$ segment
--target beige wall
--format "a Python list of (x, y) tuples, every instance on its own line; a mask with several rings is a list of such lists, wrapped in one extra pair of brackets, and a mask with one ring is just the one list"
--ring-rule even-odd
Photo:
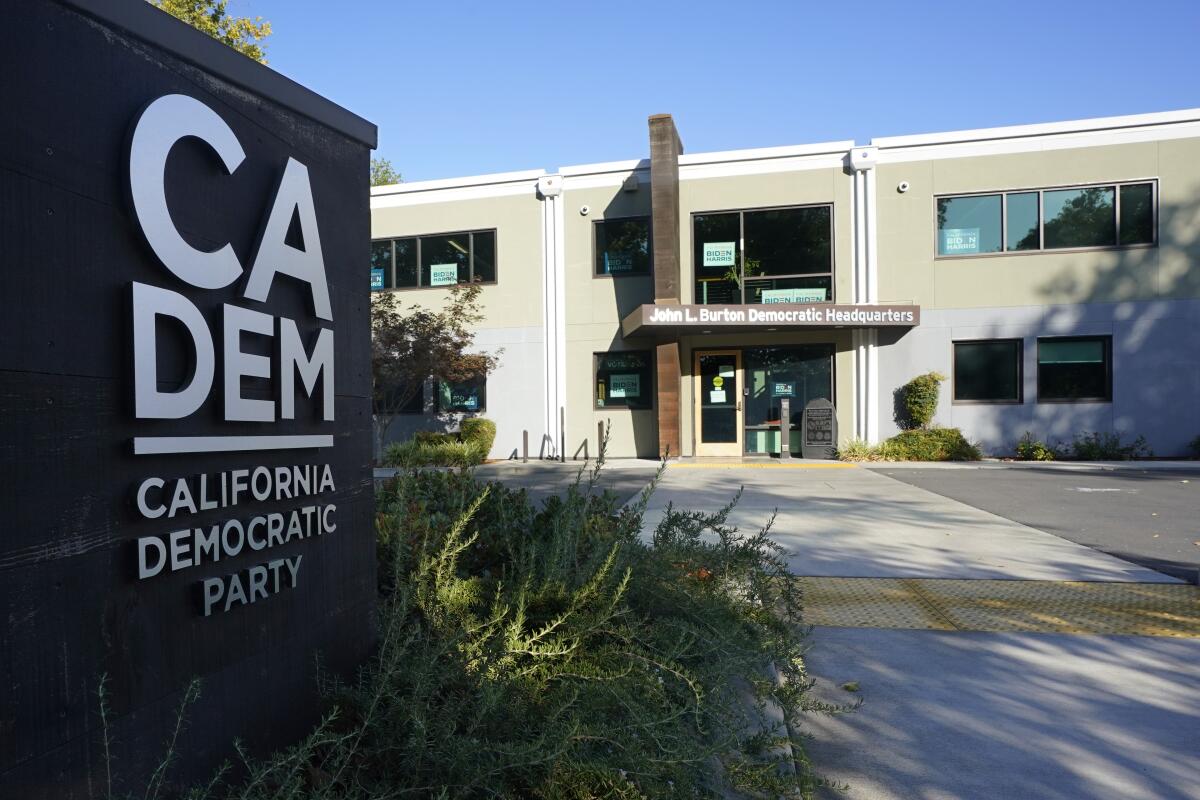
[[(881, 164), (878, 169), (878, 229), (880, 301), (913, 301), (927, 308), (1020, 306), (1200, 297), (1200, 158), (1200, 138)], [(1152, 178), (1159, 179), (1159, 247), (935, 259), (936, 195), (1123, 181)], [(912, 187), (901, 195), (895, 187), (904, 180)]]
[[(542, 206), (531, 188), (523, 194), (386, 208), (372, 208), (372, 239), (380, 239), (492, 228), (497, 230), (497, 284), (483, 286), (482, 305), (485, 317), (479, 328), (541, 327), (542, 323)], [(449, 293), (445, 288), (430, 288), (396, 291), (403, 303), (414, 303), (434, 309), (444, 308)]]
[[(564, 191), (565, 289), (567, 350), (566, 355), (566, 394), (568, 406), (567, 455), (571, 456), (586, 438), (590, 455), (596, 455), (598, 423), (610, 423), (609, 454), (615, 457), (657, 457), (656, 411), (615, 408), (595, 409), (594, 354), (617, 350), (653, 350), (653, 342), (636, 340), (624, 342), (620, 336), (620, 320), (639, 305), (654, 301), (651, 276), (595, 277), (593, 227), (598, 220), (650, 215), (650, 189), (647, 177), (636, 192), (624, 192), (618, 184), (624, 175), (612, 178), (613, 186), (573, 188), (568, 177)], [(585, 204), (590, 211), (585, 216), (579, 211)]]

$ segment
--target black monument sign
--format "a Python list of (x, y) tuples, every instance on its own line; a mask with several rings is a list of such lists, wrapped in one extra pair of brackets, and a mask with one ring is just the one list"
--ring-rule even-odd
[(257, 752), (296, 739), (314, 719), (316, 664), (344, 674), (368, 656), (372, 645), (375, 573), (371, 474), (367, 178), (373, 126), (142, 2), (25, 0), (9, 10), (0, 33), (0, 267), (0, 616), (0, 797), (100, 797), (103, 772), (97, 687), (107, 675), (110, 741), (118, 789), (138, 787), (158, 763), (183, 692), (194, 676), (202, 680), (203, 700), (190, 708), (174, 777), (186, 781), (209, 775), (239, 737)]
[(834, 459), (838, 439), (836, 415), (834, 406), (828, 399), (818, 398), (809, 402), (804, 409), (802, 423), (802, 456), (807, 459)]

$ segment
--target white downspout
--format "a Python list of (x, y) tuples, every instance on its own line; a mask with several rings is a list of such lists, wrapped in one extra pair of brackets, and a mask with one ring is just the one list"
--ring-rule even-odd
[(543, 450), (542, 443), (546, 444), (544, 451), (546, 456), (558, 456), (561, 438), (564, 432), (560, 426), (560, 408), (565, 407), (565, 254), (563, 236), (565, 225), (562, 203), (562, 178), (556, 174), (540, 177), (536, 188), (542, 204), (543, 326), (544, 412), (544, 436), (549, 439), (539, 443), (539, 452)]
[[(854, 302), (860, 304), (873, 304), (878, 302), (878, 275), (876, 205), (876, 182), (874, 170), (877, 154), (876, 148), (869, 147), (855, 147), (849, 154), (849, 162), (853, 172), (854, 208)], [(879, 407), (877, 331), (862, 329), (855, 331), (852, 337), (855, 355), (855, 435), (871, 444), (877, 443), (879, 436)]]

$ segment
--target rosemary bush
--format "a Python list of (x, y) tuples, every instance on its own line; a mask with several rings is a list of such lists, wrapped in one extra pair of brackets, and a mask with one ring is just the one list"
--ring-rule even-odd
[(799, 624), (800, 596), (766, 530), (743, 536), (726, 523), (732, 504), (714, 515), (669, 508), (649, 543), (638, 538), (653, 483), (632, 506), (619, 510), (612, 494), (595, 492), (595, 471), (537, 510), (523, 492), (479, 483), (467, 472), (415, 472), (394, 479), (380, 494), (378, 516), (382, 636), (379, 654), (354, 686), (333, 687), (331, 713), (307, 741), (268, 763), (252, 767), (250, 780), (231, 796), (251, 800), (284, 797), (325, 798), (439, 797), (586, 798), (721, 797), (732, 791), (755, 797), (808, 797), (817, 784), (796, 736), (805, 710), (832, 710), (809, 700)]

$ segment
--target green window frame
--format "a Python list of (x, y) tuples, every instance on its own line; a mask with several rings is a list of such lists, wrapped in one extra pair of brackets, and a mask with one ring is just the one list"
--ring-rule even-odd
[(956, 404), (1021, 404), (1023, 400), (1023, 339), (990, 339), (952, 341), (952, 402)]
[(601, 410), (620, 408), (643, 410), (653, 408), (655, 372), (652, 351), (646, 350), (620, 350), (593, 353), (594, 397), (594, 409)]
[[(478, 229), (465, 231), (372, 240), (371, 247), (372, 291), (447, 288), (453, 285), (471, 283), (493, 285), (498, 282), (497, 229)], [(382, 281), (377, 280), (382, 271)]]
[[(652, 274), (652, 252), (651, 221), (649, 216), (629, 216), (596, 220), (593, 225), (594, 276), (617, 278), (631, 276), (647, 276)], [(614, 250), (614, 244), (621, 245)]]
[(1112, 402), (1112, 337), (1108, 335), (1084, 336), (1041, 337), (1037, 340), (1038, 402)]
[(1155, 178), (1130, 181), (935, 196), (935, 256), (938, 260), (993, 255), (1151, 247), (1158, 245), (1158, 183)]

